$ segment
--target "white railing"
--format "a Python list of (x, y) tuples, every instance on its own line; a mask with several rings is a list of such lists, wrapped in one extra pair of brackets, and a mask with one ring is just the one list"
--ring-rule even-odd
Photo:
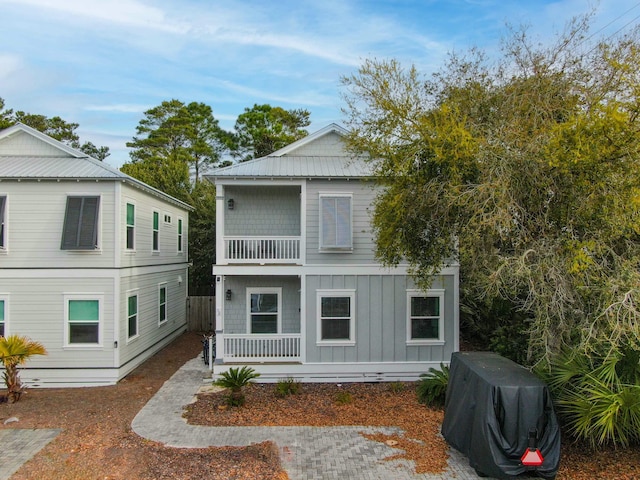
[(263, 335), (249, 334), (222, 334), (218, 340), (222, 340), (223, 344), (223, 361), (230, 362), (298, 362), (301, 358), (301, 334), (267, 334)]
[(224, 246), (227, 259), (236, 263), (295, 263), (300, 261), (300, 237), (292, 237), (270, 236), (268, 237), (224, 237)]

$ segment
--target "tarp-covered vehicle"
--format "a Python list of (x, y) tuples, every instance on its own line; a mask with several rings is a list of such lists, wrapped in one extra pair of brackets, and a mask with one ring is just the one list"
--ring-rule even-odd
[(442, 427), (442, 434), (449, 444), (467, 456), (470, 464), (479, 475), (505, 479), (524, 473), (548, 479), (554, 479), (558, 470), (560, 455), (560, 431), (547, 385), (527, 369), (505, 358), (491, 352), (457, 352), (452, 355), (445, 405), (445, 415)]

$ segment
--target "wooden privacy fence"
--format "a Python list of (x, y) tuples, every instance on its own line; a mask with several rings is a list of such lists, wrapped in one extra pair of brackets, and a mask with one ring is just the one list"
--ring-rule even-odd
[(215, 328), (215, 296), (191, 296), (187, 298), (187, 322), (189, 331), (198, 332), (212, 332)]

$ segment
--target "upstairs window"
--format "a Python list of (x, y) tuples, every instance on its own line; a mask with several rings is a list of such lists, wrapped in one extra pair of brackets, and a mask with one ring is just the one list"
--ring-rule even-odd
[(61, 250), (94, 250), (98, 248), (98, 218), (100, 197), (96, 196), (68, 196), (67, 201), (61, 246)]
[(352, 248), (352, 199), (351, 195), (320, 195), (320, 250), (339, 250), (350, 251)]
[(159, 251), (159, 212), (154, 211), (153, 214), (153, 222), (152, 245), (152, 250), (155, 252)]
[(126, 205), (126, 250), (135, 250), (135, 205), (128, 203)]
[(6, 196), (0, 196), (0, 250), (6, 249), (6, 233), (5, 220), (6, 216), (5, 212), (6, 206)]
[(180, 217), (178, 220), (177, 229), (177, 249), (178, 253), (182, 253), (183, 251), (183, 221)]

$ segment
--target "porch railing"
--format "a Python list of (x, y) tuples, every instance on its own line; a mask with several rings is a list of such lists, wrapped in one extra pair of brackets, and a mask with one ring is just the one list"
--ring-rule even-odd
[(301, 358), (301, 334), (272, 334), (268, 335), (244, 334), (222, 334), (218, 340), (222, 339), (223, 345), (223, 361), (234, 362), (298, 362)]
[(268, 236), (270, 237), (224, 237), (224, 246), (227, 259), (236, 263), (296, 263), (300, 261), (300, 237)]

